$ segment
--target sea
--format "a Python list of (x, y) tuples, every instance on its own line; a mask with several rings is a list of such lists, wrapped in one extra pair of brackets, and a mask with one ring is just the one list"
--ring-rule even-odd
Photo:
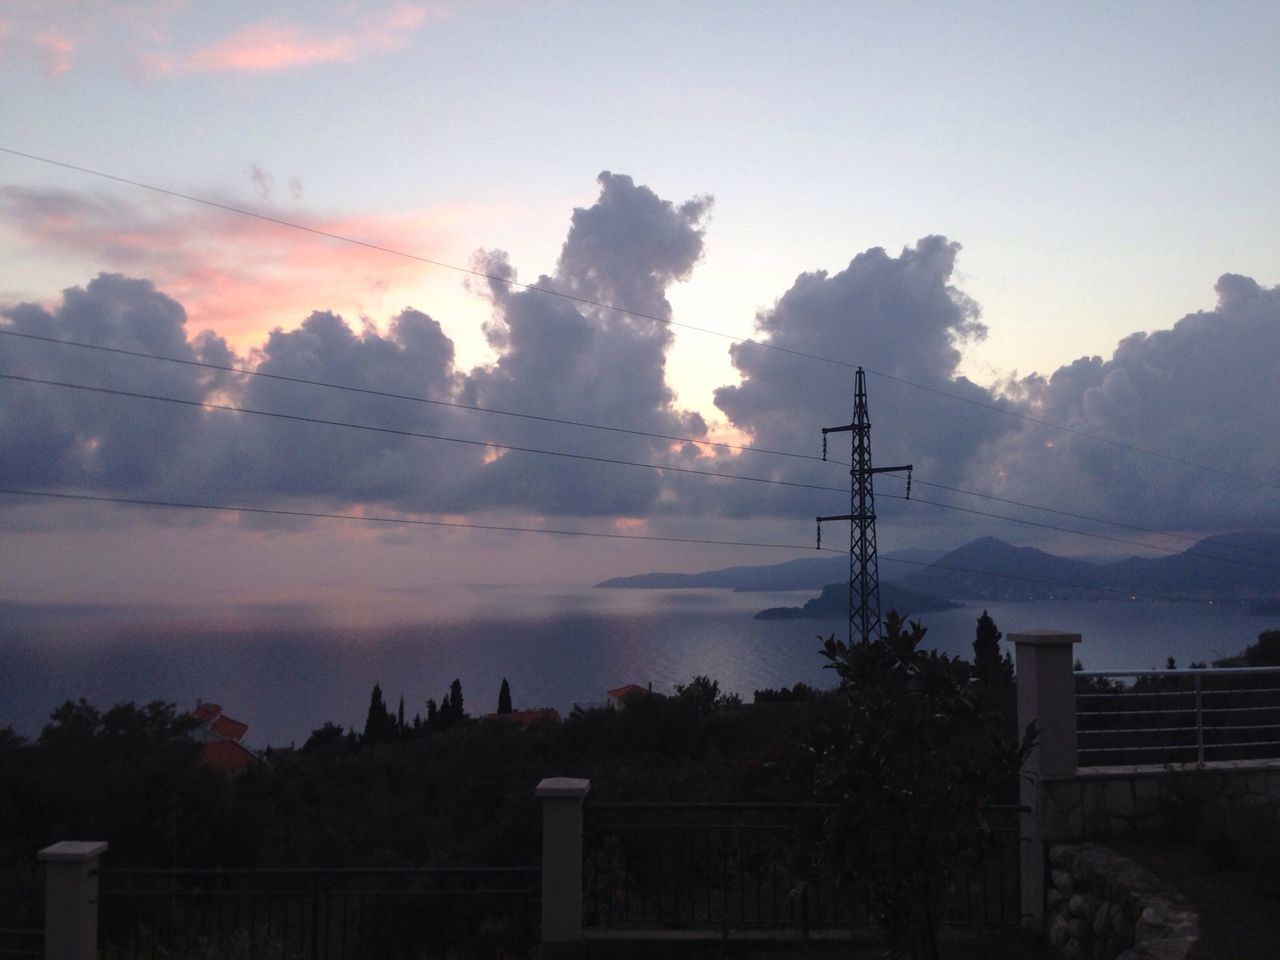
[[(0, 725), (32, 738), (63, 701), (84, 698), (101, 709), (123, 701), (163, 700), (188, 710), (200, 699), (219, 703), (227, 714), (250, 725), (246, 742), (257, 748), (302, 745), (311, 731), (328, 721), (361, 729), (375, 682), (394, 711), (403, 696), (406, 719), (425, 712), (428, 697), (440, 701), (455, 678), (462, 683), (465, 711), (475, 717), (495, 710), (502, 679), (508, 679), (516, 709), (554, 707), (565, 715), (576, 705), (601, 705), (608, 690), (634, 682), (664, 693), (702, 673), (749, 702), (755, 689), (804, 683), (826, 688), (834, 681), (818, 652), (821, 637), (847, 634), (847, 620), (756, 620), (754, 614), (765, 607), (801, 605), (813, 593), (520, 587), (441, 587), (356, 612), (287, 604), (278, 608), (125, 610), (87, 606), (60, 609), (0, 602)], [(1170, 656), (1181, 666), (1239, 652), (1264, 630), (1280, 628), (1280, 616), (1252, 616), (1245, 605), (1199, 602), (1065, 600), (979, 604), (919, 617), (928, 630), (925, 645), (968, 657), (977, 620), (985, 608), (1005, 634), (1045, 628), (1082, 634), (1078, 656), (1088, 670), (1162, 669)]]

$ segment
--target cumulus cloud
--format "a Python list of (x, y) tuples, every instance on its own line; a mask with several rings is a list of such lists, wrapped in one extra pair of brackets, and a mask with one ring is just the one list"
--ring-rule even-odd
[[(126, 370), (118, 357), (30, 344), (12, 352), (10, 371), (306, 417), (480, 441), (472, 446), (409, 436), (59, 392), (49, 387), (26, 386), (17, 403), (7, 404), (5, 482), (247, 502), (309, 499), (333, 510), (369, 505), (440, 514), (500, 508), (538, 514), (644, 516), (663, 492), (657, 472), (499, 450), (493, 443), (575, 450), (589, 456), (675, 463), (698, 455), (666, 440), (583, 431), (359, 392), (363, 390), (603, 423), (651, 432), (698, 435), (706, 429), (700, 417), (677, 410), (663, 373), (671, 329), (660, 323), (496, 283), (490, 288), (495, 318), (486, 331), (499, 356), (494, 365), (467, 373), (456, 368), (453, 344), (433, 318), (407, 308), (382, 333), (366, 320), (357, 330), (335, 312), (315, 312), (294, 329), (277, 328), (244, 361), (265, 374), (346, 385), (357, 390), (337, 391), (264, 378), (208, 373), (136, 359)], [(671, 316), (664, 290), (690, 272), (703, 250), (699, 222), (709, 201), (699, 199), (677, 207), (622, 175), (602, 174), (599, 201), (575, 212), (557, 270), (537, 283), (581, 299), (627, 300), (657, 317)], [(26, 303), (2, 312), (5, 325), (21, 331), (222, 364), (235, 359), (224, 341), (208, 333), (189, 339), (184, 309), (148, 282), (104, 273), (83, 289), (71, 288), (54, 311)], [(501, 253), (487, 254), (495, 275), (511, 271)]]
[[(92, 194), (61, 190), (0, 187), (0, 228), (13, 234), (17, 247), (59, 252), (66, 261), (147, 278), (181, 302), (195, 325), (215, 328), (234, 342), (252, 342), (276, 325), (289, 326), (318, 308), (360, 314), (381, 306), (388, 290), (420, 282), (422, 264), (367, 248), (323, 240), (279, 224), (251, 220), (205, 207), (133, 202), (110, 194)], [(306, 216), (307, 224), (323, 231), (429, 254), (444, 240), (442, 223), (465, 215), (465, 211), (431, 208), (361, 216)], [(224, 202), (288, 220), (291, 212), (269, 203), (274, 176), (254, 166), (248, 178), (261, 197), (256, 204), (227, 197)], [(295, 201), (302, 191), (300, 180), (289, 178), (288, 191)]]
[[(847, 424), (852, 416), (853, 365), (875, 372), (868, 380), (874, 462), (883, 465), (912, 463), (933, 479), (952, 479), (979, 443), (999, 435), (1008, 426), (976, 406), (942, 400), (938, 395), (899, 383), (894, 377), (983, 403), (999, 403), (989, 391), (956, 376), (961, 344), (986, 336), (977, 305), (951, 283), (960, 245), (932, 235), (894, 256), (879, 248), (867, 249), (836, 274), (819, 271), (801, 274), (773, 306), (757, 315), (757, 340), (775, 351), (744, 342), (730, 349), (742, 382), (715, 391), (716, 406), (760, 448), (819, 453), (822, 427)], [(791, 515), (844, 512), (838, 494), (799, 493), (792, 488), (760, 488), (728, 493), (727, 509), (743, 514), (764, 513)], [(791, 461), (773, 463), (769, 473), (777, 479), (847, 487), (847, 471)], [(832, 457), (848, 461), (847, 433), (832, 437)], [(881, 490), (902, 490), (884, 479), (877, 484)], [(812, 357), (839, 361), (823, 364)]]
[[(1073, 509), (1123, 518), (1164, 529), (1216, 530), (1280, 525), (1280, 436), (1274, 427), (1280, 416), (1275, 383), (1280, 382), (1280, 287), (1267, 289), (1248, 277), (1226, 274), (1217, 282), (1218, 307), (1186, 316), (1168, 330), (1134, 334), (1121, 341), (1110, 358), (1082, 357), (1047, 376), (1030, 376), (1010, 386), (1021, 411), (1079, 432), (1057, 431), (1030, 424), (989, 444), (972, 464), (973, 479), (1016, 499), (1072, 505)], [(1161, 455), (1146, 457), (1133, 447)], [(1186, 463), (1202, 464), (1213, 469), (1196, 469)], [(1083, 433), (1115, 442), (1102, 443)]]
[[(845, 512), (845, 468), (746, 452), (710, 454), (689, 443), (459, 410), (449, 401), (552, 418), (602, 423), (650, 434), (700, 438), (708, 429), (699, 414), (680, 409), (666, 380), (671, 286), (689, 277), (703, 255), (708, 198), (672, 203), (624, 175), (604, 172), (595, 202), (574, 211), (555, 269), (521, 288), (505, 253), (479, 254), (493, 316), (484, 329), (496, 360), (475, 370), (459, 369), (453, 344), (434, 317), (404, 308), (382, 329), (331, 310), (303, 311), (238, 356), (220, 335), (192, 332), (185, 307), (150, 282), (104, 273), (49, 308), (26, 302), (0, 311), (0, 328), (226, 365), (250, 365), (264, 373), (442, 401), (442, 406), (5, 339), (0, 371), (477, 441), (474, 445), (293, 422), (0, 382), (0, 481), (3, 485), (340, 510), (376, 509), (463, 516), (492, 511), (684, 525), (706, 518), (748, 518), (807, 531), (814, 515)], [(761, 450), (820, 451), (821, 428), (849, 422), (854, 364), (867, 368), (876, 464), (915, 463), (918, 478), (1167, 529), (1207, 532), (1245, 526), (1280, 526), (1280, 442), (1274, 384), (1280, 380), (1280, 291), (1232, 274), (1220, 278), (1217, 309), (1189, 315), (1169, 329), (1125, 338), (1110, 359), (1083, 357), (1052, 373), (985, 388), (957, 376), (962, 346), (986, 334), (977, 306), (954, 284), (958, 244), (928, 236), (894, 256), (877, 247), (858, 254), (842, 271), (803, 273), (756, 321), (759, 342), (730, 347), (740, 380), (715, 392), (715, 403), (731, 425)], [(114, 237), (111, 206), (86, 213), (82, 199), (8, 192), (0, 198), (55, 238), (67, 222), (100, 221), (104, 244)], [(504, 444), (837, 487), (831, 492), (752, 484), (502, 450)], [(881, 497), (881, 518), (937, 529), (954, 517)], [(1134, 453), (1133, 446), (1265, 481), (1257, 484)], [(1069, 427), (1057, 431), (993, 411), (991, 406)], [(832, 457), (847, 459), (847, 433), (832, 441)], [(656, 320), (625, 314), (596, 304), (620, 304)], [(876, 484), (882, 496), (902, 489), (883, 477)]]
[[(6, 485), (78, 488), (133, 492), (169, 490), (175, 464), (183, 460), (204, 419), (200, 410), (184, 406), (160, 410), (123, 399), (10, 381), (2, 385), (6, 402), (0, 405), (0, 477)], [(53, 312), (29, 303), (3, 311), (3, 327), (21, 333), (226, 365), (233, 357), (221, 338), (207, 333), (188, 340), (183, 308), (147, 281), (103, 274), (83, 288), (66, 290), (62, 304)], [(199, 402), (230, 385), (226, 373), (118, 357), (106, 362), (103, 354), (62, 349), (11, 340), (0, 354), (0, 372), (140, 392), (157, 392)]]
[[(493, 281), (489, 286), (496, 316), (485, 332), (500, 358), (491, 368), (475, 371), (465, 388), (468, 399), (486, 407), (537, 412), (544, 416), (597, 422), (646, 432), (699, 437), (707, 430), (700, 416), (676, 410), (665, 377), (665, 355), (673, 334), (667, 324), (585, 304), (584, 300), (622, 305), (660, 320), (672, 318), (666, 288), (688, 276), (703, 253), (701, 222), (711, 202), (699, 197), (677, 206), (626, 176), (605, 171), (599, 176), (600, 196), (592, 207), (576, 209), (553, 276), (540, 276), (534, 285), (580, 299), (570, 300)], [(509, 455), (492, 462), (474, 493), (478, 504), (496, 504), (518, 498), (546, 511), (644, 515), (662, 492), (659, 475), (649, 471)], [(521, 426), (519, 436), (532, 445), (552, 445), (589, 455), (647, 461), (678, 461), (697, 453), (672, 449), (671, 441), (596, 432), (584, 433), (542, 424)], [(484, 272), (497, 277), (515, 278), (503, 255), (490, 253), (483, 259)]]

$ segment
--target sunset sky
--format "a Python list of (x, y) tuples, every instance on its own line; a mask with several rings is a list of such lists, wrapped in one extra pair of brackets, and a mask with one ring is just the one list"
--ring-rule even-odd
[[(0, 397), (0, 487), (13, 490), (687, 539), (811, 545), (815, 514), (844, 512), (848, 471), (829, 463), (680, 442), (709, 439), (808, 456), (821, 454), (820, 427), (849, 421), (853, 365), (867, 367), (877, 463), (915, 463), (919, 505), (900, 502), (901, 483), (882, 480), (880, 547), (955, 546), (982, 533), (1077, 554), (1158, 553), (1206, 533), (1280, 528), (1280, 8), (1275, 3), (444, 3), (8, 2), (0, 19), (0, 333)], [(792, 559), (798, 550), (593, 539), (52, 500), (0, 495), (0, 600), (18, 603), (295, 602), (323, 595), (359, 606), (428, 583), (578, 583), (652, 569), (695, 569)], [(237, 374), (225, 366), (439, 402), (424, 403)], [(193, 402), (360, 424), (388, 433), (198, 408)], [(37, 336), (212, 364), (202, 367), (50, 344)], [(13, 380), (13, 376), (170, 397), (184, 405)], [(1112, 537), (1104, 541), (963, 512), (941, 503)], [(456, 404), (631, 430), (608, 432), (457, 408)], [(510, 446), (661, 465), (663, 470), (520, 452)]]

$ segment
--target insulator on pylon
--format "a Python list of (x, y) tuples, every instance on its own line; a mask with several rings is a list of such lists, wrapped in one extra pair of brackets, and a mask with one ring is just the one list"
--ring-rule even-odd
[(817, 524), (817, 534), (816, 549), (821, 551), (821, 524), (819, 521)]
[(822, 460), (825, 462), (827, 459), (827, 437), (824, 432), (823, 439), (823, 443)]
[(906, 494), (905, 499), (909, 500), (911, 493), (912, 472), (910, 468), (907, 471)]

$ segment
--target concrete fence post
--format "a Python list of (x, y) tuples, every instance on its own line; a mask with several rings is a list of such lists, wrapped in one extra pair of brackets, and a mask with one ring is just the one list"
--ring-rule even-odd
[(108, 843), (100, 841), (63, 841), (40, 850), (37, 858), (45, 864), (45, 960), (96, 960), (98, 924), (98, 879), (96, 875), (99, 858), (108, 848)]
[(1036, 630), (1008, 635), (1015, 648), (1018, 732), (1034, 721), (1039, 729), (1038, 741), (1024, 765), (1020, 789), (1020, 803), (1029, 810), (1020, 816), (1020, 837), (1021, 913), (1033, 928), (1044, 930), (1046, 885), (1045, 840), (1043, 827), (1041, 779), (1075, 776), (1077, 769), (1077, 748), (1075, 690), (1073, 671), (1074, 645), (1081, 642), (1081, 635), (1049, 630)]
[(542, 803), (543, 835), (541, 873), (542, 878), (541, 931), (544, 957), (557, 953), (562, 955), (573, 950), (570, 944), (582, 940), (583, 801), (590, 788), (590, 780), (569, 778), (545, 778), (538, 785), (534, 794)]

